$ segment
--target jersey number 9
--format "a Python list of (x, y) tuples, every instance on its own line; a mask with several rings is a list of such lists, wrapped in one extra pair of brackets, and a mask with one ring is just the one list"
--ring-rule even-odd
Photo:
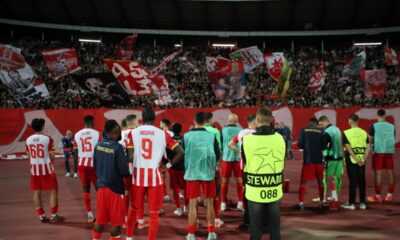
[(142, 149), (142, 157), (146, 160), (151, 160), (152, 158), (152, 149), (153, 141), (152, 143), (151, 139), (145, 138), (142, 139), (142, 145), (141, 143)]

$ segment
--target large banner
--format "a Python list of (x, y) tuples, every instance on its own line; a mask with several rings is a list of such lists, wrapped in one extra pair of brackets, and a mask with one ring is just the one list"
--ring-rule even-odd
[(130, 101), (125, 91), (121, 87), (115, 78), (112, 73), (99, 73), (95, 74), (88, 74), (76, 76), (75, 80), (82, 89), (91, 94), (97, 96), (100, 100), (102, 105), (110, 107), (114, 106), (125, 106), (129, 105)]
[(120, 61), (110, 60), (106, 59), (108, 60), (103, 60), (109, 69), (118, 80), (126, 92), (130, 97), (151, 95), (152, 91), (151, 89), (152, 83), (151, 77), (145, 69), (138, 62), (132, 61)]
[(364, 82), (364, 95), (367, 97), (379, 98), (383, 98), (386, 92), (387, 88), (387, 76), (386, 69), (375, 69), (373, 70), (365, 70), (361, 71), (361, 78)]
[(152, 80), (153, 82), (152, 87), (153, 93), (159, 98), (155, 101), (156, 105), (165, 105), (170, 103), (173, 102), (172, 96), (170, 95), (169, 86), (167, 79), (162, 75), (158, 75), (160, 76), (153, 77)]
[(40, 77), (36, 74), (28, 63), (26, 63), (25, 59), (21, 54), (21, 50), (15, 47), (0, 45), (0, 81), (7, 86), (9, 91), (16, 99), (19, 103), (21, 105), (33, 99), (44, 98), (49, 96), (47, 88)]
[(246, 48), (240, 49), (230, 54), (231, 59), (235, 61), (240, 60), (244, 63), (244, 69), (246, 73), (250, 72), (255, 68), (263, 63), (264, 63), (264, 59), (263, 54), (258, 48), (257, 46), (253, 46)]
[(58, 79), (68, 74), (76, 72), (82, 69), (80, 65), (77, 54), (74, 48), (61, 48), (59, 49), (49, 49), (42, 51), (43, 60), (45, 64), (53, 79), (57, 80)]
[[(114, 119), (119, 122), (129, 114), (136, 114), (141, 121), (141, 109), (106, 109), (83, 109), (79, 110), (75, 109), (43, 110), (15, 109), (0, 109), (0, 154), (10, 154), (25, 151), (25, 140), (32, 132), (30, 125), (33, 118), (42, 118), (46, 120), (44, 133), (52, 137), (55, 141), (57, 147), (67, 129), (75, 133), (82, 128), (82, 121), (85, 115), (93, 115), (95, 119), (95, 129), (103, 131), (104, 124), (107, 119)], [(342, 131), (349, 128), (348, 121), (348, 117), (354, 113), (359, 115), (360, 119), (359, 123), (360, 127), (368, 131), (371, 124), (376, 123), (376, 113), (378, 109), (374, 108), (367, 108), (355, 107), (338, 109), (318, 108), (290, 108), (284, 107), (273, 109), (273, 114), (276, 122), (282, 122), (291, 129), (294, 135), (293, 141), (294, 147), (296, 147), (299, 131), (304, 127), (308, 125), (308, 120), (312, 117), (319, 117), (323, 115), (327, 116), (331, 123), (338, 126)], [(227, 121), (229, 114), (234, 113), (239, 116), (239, 123), (242, 127), (246, 127), (246, 117), (256, 112), (257, 108), (253, 107), (246, 108), (207, 108), (201, 109), (179, 108), (164, 110), (156, 110), (156, 127), (160, 120), (166, 118), (173, 122), (178, 122), (183, 124), (183, 131), (187, 131), (193, 124), (193, 120), (195, 113), (199, 111), (212, 112), (214, 125), (220, 128), (227, 125)], [(400, 132), (400, 107), (393, 107), (389, 108), (385, 108), (388, 116), (387, 120), (395, 125), (396, 132)], [(396, 147), (400, 149), (400, 134), (396, 134)], [(62, 148), (57, 150), (61, 152)]]
[(360, 78), (360, 71), (364, 69), (365, 69), (366, 51), (361, 51), (363, 52), (358, 53), (356, 57), (350, 61), (346, 60), (344, 66), (342, 73), (342, 78), (338, 80), (341, 80), (339, 81), (348, 80), (359, 80)]

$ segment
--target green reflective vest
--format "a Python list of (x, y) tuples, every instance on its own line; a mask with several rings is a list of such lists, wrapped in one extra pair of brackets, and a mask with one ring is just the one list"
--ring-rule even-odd
[(324, 157), (328, 160), (342, 160), (343, 153), (342, 152), (342, 140), (341, 133), (340, 129), (335, 126), (331, 125), (325, 129), (325, 133), (327, 133), (331, 139), (331, 143), (328, 149), (324, 151)]
[(222, 129), (222, 160), (228, 162), (239, 161), (240, 159), (239, 154), (231, 149), (228, 145), (229, 143), (242, 129), (241, 127), (234, 125), (229, 125)]
[[(352, 128), (344, 131), (344, 135), (345, 135), (351, 147), (353, 152), (359, 159), (363, 159), (364, 158), (367, 145), (367, 141), (368, 135), (366, 131), (358, 127), (354, 128)], [(356, 164), (357, 160), (350, 156), (350, 159), (352, 163)]]
[(215, 138), (215, 134), (205, 130), (197, 130), (188, 132), (184, 135), (183, 144), (185, 151), (184, 162), (185, 168), (184, 179), (187, 181), (211, 181), (215, 178), (216, 166), (216, 156), (214, 146)]
[(378, 122), (373, 124), (375, 132), (374, 137), (373, 135), (374, 141), (374, 152), (379, 154), (390, 153), (388, 154), (393, 154), (395, 149), (395, 129), (393, 125), (387, 122)]
[(264, 203), (274, 202), (280, 200), (283, 195), (282, 187), (284, 164), (285, 154), (286, 148), (284, 139), (280, 134), (275, 133), (272, 135), (257, 135), (251, 134), (244, 137), (242, 144), (246, 160), (244, 171), (245, 173), (246, 198), (251, 201), (255, 202)]

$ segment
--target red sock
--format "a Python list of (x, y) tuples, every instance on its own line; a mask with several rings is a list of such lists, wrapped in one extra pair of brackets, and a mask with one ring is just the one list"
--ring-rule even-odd
[(56, 207), (51, 207), (50, 210), (51, 214), (57, 214), (58, 210), (58, 206), (54, 206)]
[(97, 232), (93, 230), (92, 233), (93, 240), (100, 240), (101, 238), (102, 233), (101, 232)]
[(36, 210), (37, 214), (39, 217), (43, 215), (45, 214), (43, 213), (45, 213), (43, 208), (37, 208)]
[(392, 194), (394, 192), (395, 186), (393, 185), (388, 185), (388, 193)]
[(148, 235), (148, 239), (151, 240), (156, 239), (156, 237), (159, 225), (159, 213), (158, 211), (156, 212), (150, 212), (150, 221)]
[(219, 218), (220, 210), (220, 204), (219, 199), (220, 198), (216, 197), (214, 199), (214, 206), (215, 218)]
[(222, 183), (221, 186), (221, 202), (226, 202), (227, 197), (228, 185), (227, 183)]
[[(321, 182), (321, 184), (319, 184), (319, 190), (318, 188), (319, 192), (319, 196), (321, 203), (323, 201), (324, 193), (324, 186)], [(303, 198), (304, 200), (304, 195)]]
[(375, 193), (378, 195), (382, 194), (381, 193), (381, 186), (375, 186)]
[(131, 208), (129, 211), (127, 223), (126, 236), (127, 237), (132, 237), (134, 232), (135, 224), (136, 226), (136, 221), (137, 211), (135, 209)]
[(137, 219), (144, 219), (144, 209), (137, 209), (136, 211), (136, 215)]
[(173, 192), (173, 198), (175, 202), (177, 208), (180, 208), (180, 204), (179, 191), (179, 187), (175, 186), (174, 185)]
[(241, 183), (237, 183), (237, 187), (238, 201), (243, 201), (243, 192), (244, 194), (243, 189), (243, 184)]
[(215, 225), (209, 225), (208, 228), (208, 233), (216, 232), (215, 231)]
[(299, 202), (304, 202), (304, 198), (306, 190), (306, 185), (301, 184), (300, 186), (299, 193)]
[(110, 236), (109, 240), (117, 240), (121, 239), (120, 236), (119, 234), (119, 236), (115, 236), (115, 237)]
[(125, 209), (126, 213), (124, 214), (128, 215), (129, 211), (129, 204), (130, 203), (129, 199), (130, 201), (129, 194), (125, 194)]
[(194, 225), (190, 225), (189, 224), (188, 229), (189, 234), (195, 234), (196, 230), (196, 224), (192, 224)]
[(83, 195), (83, 199), (86, 210), (88, 212), (92, 211), (90, 197), (90, 193), (84, 192)]

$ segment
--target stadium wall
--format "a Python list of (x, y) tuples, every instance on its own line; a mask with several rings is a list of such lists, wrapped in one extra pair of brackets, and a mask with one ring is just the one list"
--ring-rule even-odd
[[(33, 131), (30, 126), (30, 122), (35, 118), (42, 118), (46, 120), (45, 133), (53, 138), (58, 151), (61, 152), (60, 140), (67, 130), (72, 130), (74, 133), (83, 127), (83, 117), (88, 114), (95, 116), (95, 128), (101, 132), (104, 124), (107, 119), (114, 119), (120, 122), (123, 118), (129, 114), (136, 114), (141, 121), (141, 109), (110, 109), (100, 108), (98, 109), (65, 109), (43, 110), (15, 109), (0, 109), (0, 154), (5, 155), (25, 152), (25, 145), (24, 141)], [(294, 136), (293, 143), (295, 148), (299, 130), (308, 124), (308, 120), (312, 117), (319, 117), (325, 114), (329, 119), (342, 130), (348, 129), (348, 116), (354, 113), (358, 114), (360, 118), (360, 126), (368, 131), (371, 124), (375, 122), (377, 108), (370, 108), (354, 107), (338, 109), (318, 108), (293, 108), (285, 107), (281, 108), (273, 108), (275, 121), (282, 122), (291, 128)], [(188, 108), (160, 109), (156, 111), (156, 126), (162, 118), (167, 118), (172, 122), (177, 122), (182, 123), (186, 132), (193, 124), (193, 119), (195, 112), (199, 111), (212, 112), (214, 115), (214, 124), (219, 128), (225, 126), (229, 114), (234, 113), (238, 115), (241, 127), (246, 127), (246, 117), (256, 112), (257, 108), (253, 107), (247, 107), (245, 108)], [(396, 128), (396, 132), (400, 133), (400, 107), (385, 107), (388, 117), (388, 121), (394, 123)], [(400, 149), (400, 134), (396, 134), (396, 147)]]

